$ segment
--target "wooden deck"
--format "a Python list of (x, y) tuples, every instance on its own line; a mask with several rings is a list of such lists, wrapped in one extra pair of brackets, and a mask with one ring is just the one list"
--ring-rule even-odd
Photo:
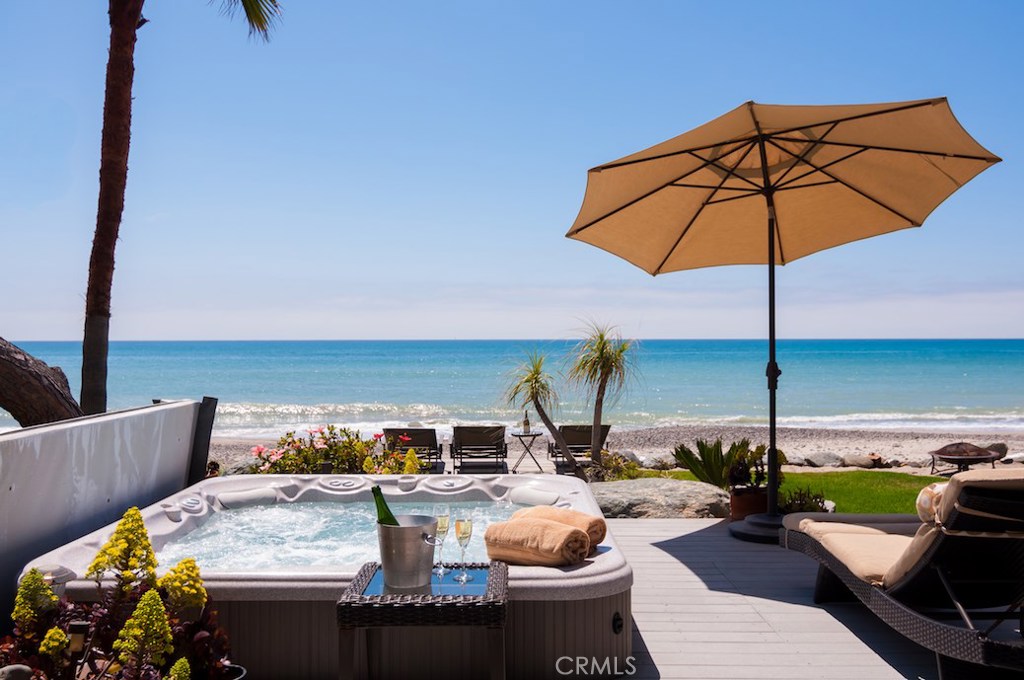
[(635, 626), (633, 651), (637, 672), (628, 677), (645, 680), (683, 678), (861, 680), (938, 677), (932, 653), (900, 637), (857, 603), (814, 605), (811, 598), (818, 563), (802, 555), (773, 546), (742, 542), (729, 536), (723, 520), (675, 519), (611, 519), (609, 526), (634, 571), (632, 606)]

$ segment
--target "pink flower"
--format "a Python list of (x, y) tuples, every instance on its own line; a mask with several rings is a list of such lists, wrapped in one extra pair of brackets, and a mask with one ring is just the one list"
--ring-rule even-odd
[(251, 448), (252, 455), (259, 457), (266, 449), (262, 446), (258, 445)]
[(373, 438), (378, 441), (384, 437), (384, 434), (382, 433), (378, 433), (373, 435)]
[(282, 450), (273, 450), (268, 457), (271, 462), (276, 462), (282, 458), (285, 452)]
[(403, 434), (399, 436), (399, 440), (404, 443), (407, 442), (411, 441), (411, 437), (407, 437), (409, 436)]
[(259, 469), (264, 472), (268, 470), (270, 467), (270, 463), (266, 463), (259, 468)]
[(323, 439), (316, 439), (313, 443), (313, 448), (320, 450), (328, 448)]

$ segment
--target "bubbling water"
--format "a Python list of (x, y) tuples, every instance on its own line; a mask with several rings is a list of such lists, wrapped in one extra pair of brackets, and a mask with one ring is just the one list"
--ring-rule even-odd
[[(354, 570), (365, 562), (380, 561), (376, 525), (376, 513), (373, 503), (311, 502), (294, 502), (255, 506), (216, 512), (203, 525), (188, 533), (173, 537), (156, 553), (158, 563), (166, 570), (185, 557), (193, 557), (202, 571), (269, 572), (311, 567)], [(415, 514), (436, 516), (448, 512), (452, 519), (467, 517), (473, 520), (474, 533), (465, 554), (468, 562), (488, 562), (483, 536), (488, 524), (507, 520), (522, 505), (500, 502), (457, 502), (389, 503), (394, 514)], [(451, 562), (460, 560), (460, 550), (452, 535), (444, 544), (444, 561)]]

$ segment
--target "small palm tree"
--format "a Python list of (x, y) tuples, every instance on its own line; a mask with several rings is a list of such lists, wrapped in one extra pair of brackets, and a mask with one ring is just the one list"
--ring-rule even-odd
[(572, 468), (574, 475), (582, 479), (587, 479), (585, 474), (570, 451), (560, 431), (556, 428), (547, 411), (557, 405), (558, 397), (552, 383), (552, 378), (544, 369), (545, 355), (534, 352), (528, 355), (527, 360), (513, 373), (513, 381), (506, 391), (505, 399), (509, 405), (518, 408), (531, 404), (554, 439), (558, 447)]
[(594, 412), (591, 448), (591, 458), (597, 466), (601, 464), (601, 438), (602, 412), (605, 401), (613, 402), (624, 392), (632, 372), (632, 349), (636, 341), (622, 339), (614, 327), (592, 324), (589, 329), (589, 335), (575, 347), (573, 361), (568, 374), (570, 380), (591, 392), (594, 399)]

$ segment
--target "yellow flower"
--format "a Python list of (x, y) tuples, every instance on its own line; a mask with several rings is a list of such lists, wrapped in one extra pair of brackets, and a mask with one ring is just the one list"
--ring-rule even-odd
[(168, 680), (191, 680), (191, 671), (190, 666), (186, 658), (182, 657), (177, 660), (172, 666), (169, 672)]
[(17, 591), (12, 618), (19, 629), (25, 632), (29, 632), (32, 625), (38, 618), (41, 613), (54, 607), (59, 600), (44, 579), (41, 570), (34, 568), (29, 570), (21, 580)]
[(40, 654), (48, 656), (55, 661), (59, 660), (64, 650), (69, 645), (69, 639), (65, 633), (60, 628), (54, 627), (49, 629), (40, 644), (39, 649)]
[(403, 471), (404, 474), (419, 474), (421, 470), (421, 464), (419, 458), (417, 457), (414, 449), (410, 448), (405, 457)]
[(106, 572), (111, 571), (117, 575), (119, 587), (125, 592), (130, 591), (137, 580), (152, 585), (156, 582), (155, 570), (157, 563), (141, 513), (137, 507), (132, 507), (127, 510), (110, 538), (101, 549), (87, 569), (86, 578), (93, 578), (99, 583)]
[(174, 611), (180, 612), (191, 607), (202, 608), (207, 600), (207, 593), (204, 587), (198, 566), (193, 558), (186, 558), (182, 560), (157, 582), (158, 587), (166, 591), (169, 604)]
[(147, 662), (159, 667), (163, 664), (165, 655), (173, 651), (173, 638), (164, 607), (157, 590), (149, 590), (142, 597), (134, 612), (125, 624), (113, 645), (113, 649), (119, 653), (118, 658), (123, 664), (140, 666)]

